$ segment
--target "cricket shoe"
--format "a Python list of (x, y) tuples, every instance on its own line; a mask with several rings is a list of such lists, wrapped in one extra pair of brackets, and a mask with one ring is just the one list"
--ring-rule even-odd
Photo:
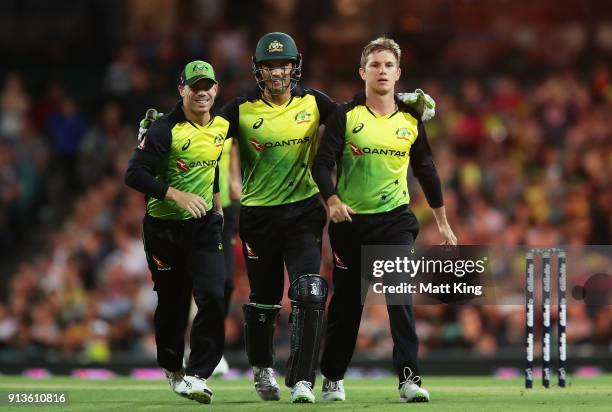
[(211, 376), (216, 377), (222, 376), (222, 375), (226, 374), (229, 370), (229, 365), (227, 361), (223, 355), (222, 357), (217, 365), (213, 371)]
[(181, 395), (180, 393), (176, 391), (176, 387), (182, 382), (185, 375), (185, 371), (183, 367), (179, 371), (172, 372), (164, 368), (165, 369), (163, 369), (169, 385), (172, 390), (178, 394)]
[(211, 402), (213, 396), (213, 392), (207, 385), (206, 380), (196, 375), (187, 375), (173, 388), (176, 393), (182, 396), (201, 403), (208, 404)]
[(322, 399), (325, 401), (344, 401), (346, 398), (344, 389), (343, 384), (343, 380), (339, 380), (335, 381), (325, 378), (323, 379), (322, 394)]
[(429, 394), (427, 390), (421, 387), (417, 384), (420, 380), (420, 376), (414, 376), (410, 368), (405, 366), (404, 371), (404, 376), (405, 380), (400, 383), (400, 402), (409, 403), (425, 402), (429, 402)]
[(265, 368), (253, 367), (254, 379), (256, 392), (263, 401), (276, 401), (280, 400), (280, 388), (274, 376), (273, 368)]
[(305, 381), (298, 381), (294, 386), (291, 391), (291, 399), (292, 403), (315, 403), (315, 396), (312, 387), (312, 383)]

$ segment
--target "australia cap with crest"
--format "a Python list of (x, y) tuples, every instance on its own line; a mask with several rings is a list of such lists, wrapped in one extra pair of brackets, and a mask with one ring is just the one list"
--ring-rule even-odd
[(190, 86), (202, 79), (211, 79), (214, 83), (218, 83), (216, 79), (214, 70), (211, 64), (207, 62), (201, 60), (197, 60), (191, 62), (187, 64), (181, 73), (180, 78), (180, 83)]
[(285, 33), (279, 32), (272, 32), (261, 37), (257, 44), (254, 58), (255, 62), (259, 62), (273, 60), (299, 60), (299, 55), (296, 44), (292, 37)]

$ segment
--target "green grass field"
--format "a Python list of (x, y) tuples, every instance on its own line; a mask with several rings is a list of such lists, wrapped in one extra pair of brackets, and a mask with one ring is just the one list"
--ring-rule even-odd
[(5, 397), (7, 391), (67, 391), (71, 404), (59, 406), (8, 406), (4, 400), (0, 406), (0, 410), (71, 411), (183, 411), (207, 408), (220, 411), (278, 411), (292, 409), (304, 409), (334, 411), (360, 410), (367, 411), (417, 410), (426, 411), (524, 411), (529, 410), (572, 411), (610, 411), (612, 403), (612, 374), (592, 379), (571, 379), (569, 387), (563, 389), (554, 387), (546, 391), (540, 387), (527, 391), (523, 389), (522, 379), (501, 380), (490, 377), (428, 377), (424, 385), (431, 393), (431, 402), (427, 404), (403, 404), (398, 402), (397, 382), (393, 379), (348, 379), (344, 382), (348, 401), (331, 403), (320, 401), (320, 380), (317, 381), (316, 393), (318, 398), (316, 404), (291, 405), (289, 401), (289, 390), (283, 388), (280, 402), (262, 402), (257, 396), (250, 381), (244, 380), (225, 381), (214, 379), (209, 381), (211, 388), (215, 391), (212, 405), (204, 405), (179, 397), (171, 392), (165, 381), (140, 381), (127, 378), (119, 378), (107, 380), (80, 380), (64, 377), (36, 380), (19, 377), (0, 377), (0, 391)]

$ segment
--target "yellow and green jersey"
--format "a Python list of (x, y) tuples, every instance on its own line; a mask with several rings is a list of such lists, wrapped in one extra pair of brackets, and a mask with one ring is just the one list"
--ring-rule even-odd
[[(417, 113), (396, 99), (398, 109), (389, 115), (380, 116), (365, 105), (365, 94), (360, 93), (352, 101), (340, 106), (327, 124), (324, 136), (316, 158), (313, 173), (325, 200), (335, 193), (358, 214), (370, 214), (386, 212), (409, 203), (408, 181), (407, 177), (408, 167), (411, 163), (415, 176), (419, 179), (431, 207), (439, 207), (443, 205), (440, 183), (427, 141), (425, 131)], [(337, 184), (335, 190), (331, 178), (331, 173), (335, 163), (337, 167)]]
[[(126, 177), (135, 176), (133, 186), (147, 195), (146, 213), (153, 217), (170, 220), (184, 220), (192, 218), (189, 213), (179, 208), (174, 202), (164, 200), (168, 186), (184, 192), (194, 193), (202, 197), (210, 208), (212, 207), (214, 186), (218, 184), (218, 165), (223, 149), (229, 127), (228, 121), (220, 116), (215, 116), (205, 125), (201, 126), (186, 119), (181, 101), (169, 114), (154, 122), (144, 137), (131, 160)], [(146, 170), (145, 174), (139, 173)]]
[(318, 91), (297, 86), (293, 89), (291, 99), (285, 104), (279, 106), (263, 99), (259, 89), (254, 90), (245, 97), (234, 99), (223, 108), (222, 112), (231, 123), (229, 136), (238, 140), (243, 184), (241, 204), (247, 206), (274, 206), (297, 202), (309, 198), (319, 192), (310, 172), (317, 145), (317, 135), (319, 126), (336, 107), (335, 103), (326, 95)]

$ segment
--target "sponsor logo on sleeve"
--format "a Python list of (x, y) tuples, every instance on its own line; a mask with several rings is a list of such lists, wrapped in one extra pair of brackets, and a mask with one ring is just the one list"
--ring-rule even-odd
[(340, 269), (346, 270), (347, 269), (348, 269), (347, 265), (344, 263), (336, 251), (334, 251), (333, 254), (335, 266)]
[(164, 271), (170, 270), (173, 268), (156, 256), (154, 255), (153, 254), (152, 258), (156, 266), (157, 270)]

